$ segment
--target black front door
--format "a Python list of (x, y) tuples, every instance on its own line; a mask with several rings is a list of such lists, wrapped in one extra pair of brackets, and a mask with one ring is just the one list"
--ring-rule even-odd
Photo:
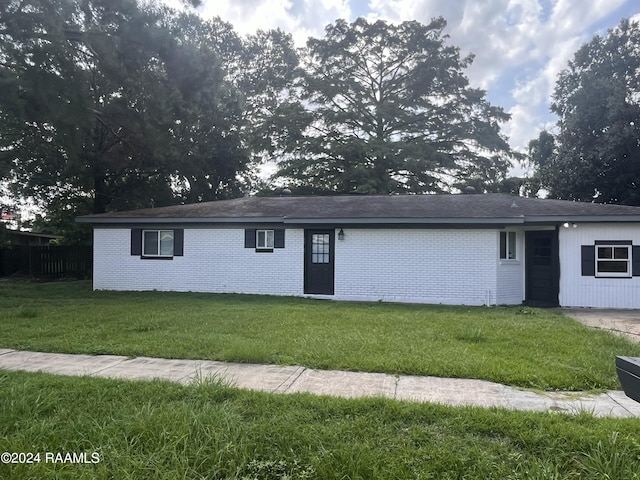
[(315, 294), (334, 295), (334, 249), (335, 231), (332, 229), (305, 229), (304, 294)]
[(525, 276), (526, 302), (533, 305), (550, 306), (556, 306), (560, 303), (558, 299), (559, 291), (559, 269), (558, 236), (557, 231), (527, 231), (525, 235), (526, 253)]

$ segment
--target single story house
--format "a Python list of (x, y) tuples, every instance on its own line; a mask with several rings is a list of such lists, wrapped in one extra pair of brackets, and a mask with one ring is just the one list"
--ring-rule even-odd
[(520, 197), (504, 194), (455, 194), (450, 195), (245, 197), (237, 199), (78, 217), (77, 222), (94, 224), (93, 289), (219, 292), (303, 296), (333, 299), (476, 305), (516, 304), (553, 305), (580, 307), (640, 308), (640, 207), (610, 205)]

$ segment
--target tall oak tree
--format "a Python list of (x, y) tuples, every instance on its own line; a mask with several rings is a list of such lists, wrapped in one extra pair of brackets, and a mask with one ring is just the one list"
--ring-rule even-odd
[[(298, 62), (290, 37), (280, 32), (263, 32), (241, 40), (229, 25), (216, 19), (206, 22), (196, 15), (128, 0), (10, 0), (0, 3), (0, 86), (5, 94), (0, 97), (0, 172), (18, 195), (32, 197), (51, 213), (50, 218), (73, 218), (73, 214), (126, 209), (231, 197), (242, 194), (244, 176), (258, 148), (266, 149), (261, 140), (269, 110), (277, 108), (281, 93)], [(260, 50), (258, 45), (274, 47)]]
[(606, 36), (596, 36), (577, 51), (565, 70), (559, 74), (553, 96), (552, 110), (559, 118), (555, 135), (543, 131), (531, 144), (531, 160), (536, 168), (542, 187), (548, 190), (551, 197), (605, 203), (640, 205), (640, 23), (624, 19), (619, 26), (609, 31)]
[(307, 108), (306, 114), (297, 113), (291, 117), (290, 130), (302, 133), (289, 143), (287, 155), (280, 163), (279, 176), (287, 178), (291, 185), (317, 192), (401, 193), (406, 192), (421, 193), (445, 191), (453, 184), (477, 183), (478, 178), (485, 186), (497, 183), (504, 177), (512, 154), (505, 138), (501, 135), (499, 125), (510, 117), (501, 109), (488, 104), (484, 91), (472, 87), (462, 71), (471, 64), (472, 56), (461, 58), (459, 49), (446, 44), (445, 20), (437, 17), (427, 26), (414, 21), (395, 25), (380, 20), (372, 23), (360, 17), (352, 24), (339, 20), (326, 28), (325, 38), (308, 40), (304, 57), (305, 76), (300, 88), (302, 101)]

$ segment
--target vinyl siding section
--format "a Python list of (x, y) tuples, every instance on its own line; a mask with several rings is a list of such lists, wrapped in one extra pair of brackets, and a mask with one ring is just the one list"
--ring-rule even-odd
[(497, 282), (497, 294), (496, 303), (499, 305), (516, 305), (521, 304), (524, 300), (524, 273), (523, 275), (524, 263), (522, 260), (517, 262), (503, 263), (498, 265)]
[(625, 308), (640, 308), (640, 277), (622, 278), (600, 278), (592, 276), (581, 276), (581, 245), (594, 245), (596, 240), (623, 241), (631, 240), (634, 245), (640, 245), (640, 225), (636, 224), (625, 225), (604, 223), (602, 224), (577, 224), (577, 228), (561, 228), (559, 232), (560, 278), (560, 305), (567, 307)]
[(95, 228), (94, 233), (94, 289), (121, 290), (195, 291), (202, 292), (295, 295), (302, 295), (303, 271), (303, 237), (301, 229), (286, 230), (286, 248), (276, 249), (272, 252), (261, 253), (249, 248), (244, 248), (244, 229), (234, 228), (184, 229), (184, 255), (170, 260), (146, 259), (130, 255), (130, 228)]
[(443, 304), (483, 305), (496, 303), (496, 277), (498, 249), (498, 236), (495, 229), (361, 229), (344, 227), (345, 237), (343, 241), (336, 240), (335, 265), (335, 298), (349, 300), (373, 300)]
[[(524, 280), (525, 254), (524, 233), (520, 228), (516, 230), (516, 260), (507, 260), (499, 258), (499, 252), (495, 255), (498, 263), (497, 270), (497, 292), (496, 303), (500, 305), (514, 305), (521, 304), (524, 299)], [(497, 241), (499, 247), (499, 232), (496, 232)]]

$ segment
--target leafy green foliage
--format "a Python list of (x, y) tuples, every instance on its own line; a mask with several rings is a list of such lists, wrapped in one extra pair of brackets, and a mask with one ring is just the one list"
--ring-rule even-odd
[[(64, 1), (49, 3), (37, 2), (28, 9), (24, 2), (9, 2), (2, 16), (7, 25), (2, 45), (9, 60), (2, 75), (15, 86), (14, 109), (3, 108), (15, 130), (3, 152), (13, 163), (14, 186), (24, 195), (30, 195), (45, 203), (61, 198), (72, 199), (87, 195), (93, 197), (93, 212), (173, 202), (173, 195), (169, 186), (171, 172), (176, 170), (177, 147), (184, 139), (175, 134), (175, 126), (184, 123), (197, 107), (201, 116), (212, 111), (221, 103), (218, 97), (222, 76), (222, 71), (208, 60), (209, 68), (195, 68), (206, 59), (187, 43), (179, 44), (168, 29), (160, 25), (165, 12), (149, 9), (143, 10), (134, 2), (127, 0), (105, 2), (98, 0), (73, 3)], [(188, 83), (185, 78), (191, 72), (200, 84)]]
[[(133, 0), (27, 1), (10, 0), (0, 7), (0, 86), (7, 94), (0, 98), (0, 174), (9, 180), (15, 194), (34, 198), (51, 213), (55, 211), (57, 219), (50, 218), (54, 227), (65, 212), (90, 213), (208, 200), (238, 196), (247, 180), (252, 152), (270, 149), (256, 140), (264, 137), (268, 118), (277, 108), (298, 61), (289, 36), (279, 31), (263, 32), (241, 40), (229, 25), (217, 19), (207, 22), (194, 14), (182, 13)], [(92, 200), (88, 212), (86, 199)]]
[(29, 225), (35, 232), (48, 233), (63, 236), (55, 243), (65, 245), (91, 245), (93, 236), (93, 230), (91, 225), (85, 224), (79, 224), (75, 222), (76, 217), (80, 215), (86, 215), (92, 213), (93, 202), (91, 198), (83, 195), (80, 195), (74, 198), (52, 198), (48, 206), (46, 215), (38, 213)]
[(618, 27), (609, 31), (605, 37), (597, 36), (578, 50), (566, 69), (559, 74), (553, 97), (552, 111), (559, 116), (557, 136), (544, 132), (530, 144), (531, 161), (537, 168), (537, 174), (543, 187), (547, 189), (552, 197), (575, 200), (640, 205), (640, 98), (640, 23), (623, 20)]
[(484, 97), (484, 92), (470, 87), (462, 70), (470, 65), (472, 57), (461, 58), (458, 49), (447, 45), (443, 33), (446, 23), (442, 18), (435, 19), (428, 25), (412, 22), (393, 25), (380, 20), (372, 23), (361, 18), (350, 24), (341, 19), (327, 27), (325, 38), (308, 40), (304, 60), (305, 77), (301, 87), (302, 99), (308, 110), (291, 116), (301, 135), (289, 145), (288, 155), (280, 165), (279, 175), (291, 180), (293, 186), (311, 186), (326, 192), (391, 193), (411, 192), (415, 193), (442, 192), (453, 182), (480, 179), (488, 185), (504, 177), (511, 153), (506, 141), (499, 131), (499, 123), (508, 119), (503, 110), (490, 105)]

